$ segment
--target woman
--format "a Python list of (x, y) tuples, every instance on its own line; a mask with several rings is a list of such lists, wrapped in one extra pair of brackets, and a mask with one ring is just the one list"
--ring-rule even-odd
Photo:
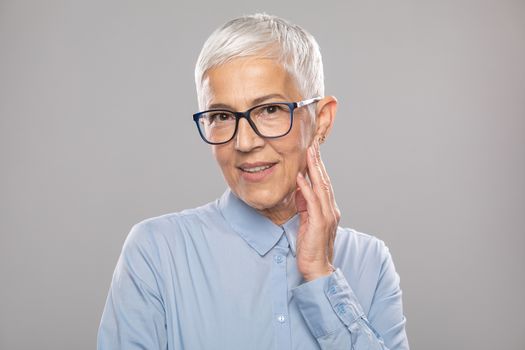
[(276, 17), (259, 14), (235, 19), (216, 30), (205, 43), (196, 65), (195, 75), (200, 111), (193, 116), (202, 140), (209, 143), (229, 187), (220, 199), (198, 208), (147, 219), (132, 227), (117, 265), (99, 330), (98, 349), (408, 349), (399, 281), (389, 251), (381, 240), (354, 230), (338, 227), (340, 215), (329, 178), (320, 156), (320, 146), (333, 127), (337, 102), (333, 96), (324, 97), (323, 70), (320, 51), (314, 38), (302, 29)]

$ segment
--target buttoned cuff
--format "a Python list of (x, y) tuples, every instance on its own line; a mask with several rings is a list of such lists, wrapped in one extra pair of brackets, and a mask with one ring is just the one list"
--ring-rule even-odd
[(354, 323), (365, 315), (353, 291), (349, 285), (340, 269), (336, 269), (332, 274), (310, 281), (292, 289), (294, 300), (300, 311), (312, 334), (317, 338), (325, 336), (334, 332), (344, 327), (351, 329)]

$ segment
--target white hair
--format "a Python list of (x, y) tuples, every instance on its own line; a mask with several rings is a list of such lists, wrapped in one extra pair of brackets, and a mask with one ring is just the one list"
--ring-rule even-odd
[(300, 92), (305, 99), (324, 95), (324, 77), (322, 59), (319, 46), (313, 36), (300, 27), (278, 17), (262, 13), (244, 16), (231, 20), (213, 32), (204, 44), (197, 61), (195, 69), (195, 80), (199, 105), (201, 109), (205, 108), (202, 93), (202, 84), (208, 70), (238, 57), (245, 57), (249, 56), (275, 58), (295, 79)]

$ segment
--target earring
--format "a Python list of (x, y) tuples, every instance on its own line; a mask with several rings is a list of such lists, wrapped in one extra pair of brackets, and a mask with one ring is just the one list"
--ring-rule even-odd
[(320, 144), (324, 143), (325, 139), (325, 135), (323, 135), (319, 138), (319, 142)]

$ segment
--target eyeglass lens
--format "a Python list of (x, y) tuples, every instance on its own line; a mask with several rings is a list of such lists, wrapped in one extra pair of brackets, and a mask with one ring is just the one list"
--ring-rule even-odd
[[(267, 104), (256, 107), (250, 110), (250, 117), (258, 132), (265, 137), (278, 137), (284, 135), (289, 131), (291, 124), (291, 108), (286, 104)], [(198, 125), (202, 134), (208, 142), (217, 143), (225, 142), (229, 140), (234, 136), (236, 125), (236, 117), (233, 112), (225, 110), (215, 110), (201, 114)]]

